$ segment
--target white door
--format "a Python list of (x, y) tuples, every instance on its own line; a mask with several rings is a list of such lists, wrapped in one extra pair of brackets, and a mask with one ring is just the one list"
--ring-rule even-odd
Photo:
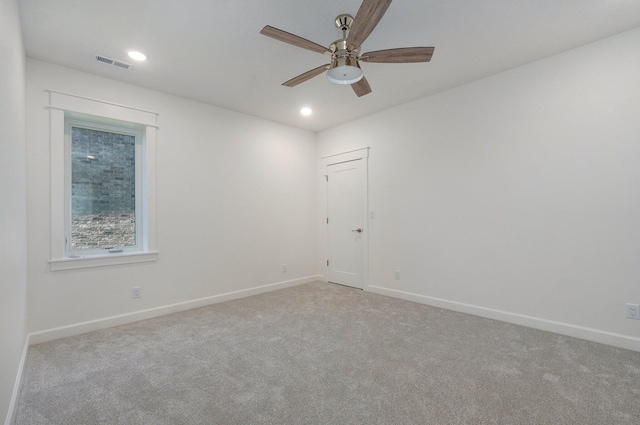
[(328, 227), (328, 246), (329, 250), (328, 267), (328, 281), (362, 289), (364, 268), (363, 255), (365, 236), (366, 194), (366, 162), (361, 159), (350, 161), (327, 166)]

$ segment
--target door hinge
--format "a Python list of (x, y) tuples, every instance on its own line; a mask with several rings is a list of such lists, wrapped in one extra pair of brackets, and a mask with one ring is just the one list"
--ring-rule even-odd
[(326, 181), (328, 181), (328, 175), (324, 175)]
[(329, 223), (329, 219), (327, 216), (326, 221), (327, 225)]
[(327, 260), (327, 266), (329, 266), (329, 260)]

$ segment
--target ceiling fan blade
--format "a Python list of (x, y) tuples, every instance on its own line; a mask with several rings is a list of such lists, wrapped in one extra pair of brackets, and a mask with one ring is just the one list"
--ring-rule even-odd
[(331, 51), (327, 48), (318, 44), (298, 36), (276, 28), (267, 25), (259, 32), (262, 34), (275, 39), (292, 45), (323, 54), (331, 54)]
[(364, 76), (361, 80), (351, 85), (351, 86), (358, 97), (359, 97), (363, 96), (372, 92), (371, 88), (368, 82)]
[(392, 0), (363, 0), (363, 1), (355, 17), (347, 39), (348, 45), (354, 48), (360, 47), (373, 30), (377, 25), (391, 3)]
[(282, 84), (283, 85), (289, 87), (293, 87), (302, 83), (322, 73), (330, 68), (330, 64), (326, 64), (306, 72), (295, 77), (289, 80)]
[(427, 62), (431, 60), (435, 47), (410, 47), (408, 48), (398, 48), (374, 51), (365, 53), (360, 56), (359, 60), (366, 62), (389, 63), (404, 63)]

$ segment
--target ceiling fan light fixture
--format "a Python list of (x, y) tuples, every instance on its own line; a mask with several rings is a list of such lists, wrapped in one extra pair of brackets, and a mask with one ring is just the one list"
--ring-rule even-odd
[(327, 79), (334, 84), (347, 85), (353, 84), (361, 80), (364, 75), (362, 70), (360, 67), (356, 57), (349, 55), (347, 56), (342, 56), (336, 57), (332, 60), (331, 67), (327, 73)]

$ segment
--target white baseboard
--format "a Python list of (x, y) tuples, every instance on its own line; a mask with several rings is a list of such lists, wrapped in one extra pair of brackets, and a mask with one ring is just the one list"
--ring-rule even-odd
[(5, 425), (11, 425), (16, 411), (20, 388), (24, 369), (25, 365), (28, 348), (30, 344), (29, 336), (27, 335), (24, 345), (18, 369), (10, 402), (5, 421)]
[(640, 351), (640, 338), (603, 331), (545, 319), (468, 304), (407, 292), (376, 286), (369, 285), (365, 289), (370, 292), (450, 310), (515, 324), (600, 343), (629, 350)]
[(212, 296), (140, 311), (104, 318), (76, 324), (50, 329), (29, 334), (29, 341), (31, 345), (71, 336), (139, 321), (218, 303), (299, 285), (322, 279), (318, 274), (307, 277), (270, 284), (258, 286), (251, 288)]

